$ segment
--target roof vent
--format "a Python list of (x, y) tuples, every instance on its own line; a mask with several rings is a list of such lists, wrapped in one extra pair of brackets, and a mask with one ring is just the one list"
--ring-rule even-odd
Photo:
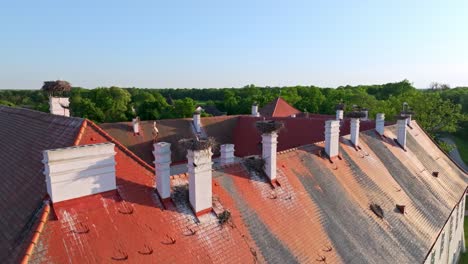
[(405, 205), (402, 205), (396, 204), (396, 209), (399, 213), (404, 214), (405, 212)]
[(439, 173), (438, 171), (434, 171), (432, 174), (432, 176), (437, 177), (438, 177)]
[(372, 203), (371, 205), (370, 203), (370, 208), (374, 214), (378, 217), (382, 219), (384, 217), (384, 213), (383, 210), (378, 204)]

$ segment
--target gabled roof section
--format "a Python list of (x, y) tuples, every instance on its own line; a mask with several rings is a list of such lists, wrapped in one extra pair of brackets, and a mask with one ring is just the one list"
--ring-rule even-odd
[(73, 118), (49, 114), (28, 109), (0, 106), (0, 202), (0, 259), (8, 259), (17, 254), (27, 237), (36, 212), (41, 208), (43, 199), (46, 193), (45, 177), (43, 173), (42, 154), (43, 150), (73, 146), (84, 120), (80, 118)]
[(277, 97), (275, 100), (269, 103), (260, 109), (259, 112), (261, 116), (268, 117), (286, 117), (297, 114), (301, 113), (300, 111), (289, 104), (283, 99), (281, 97)]

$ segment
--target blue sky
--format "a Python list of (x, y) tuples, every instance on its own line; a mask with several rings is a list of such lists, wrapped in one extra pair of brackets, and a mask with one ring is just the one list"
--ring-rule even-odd
[(238, 87), (253, 83), (259, 85), (314, 85), (332, 87), (347, 85), (384, 83), (409, 79), (418, 87), (426, 87), (432, 81), (448, 83), (453, 86), (468, 85), (468, 1), (399, 1), (243, 1), (119, 1), (89, 0), (71, 1), (13, 1), (1, 0), (0, 8), (0, 89), (38, 89), (44, 80), (65, 79), (77, 86), (92, 88), (99, 86), (111, 86), (159, 88), (170, 87)]

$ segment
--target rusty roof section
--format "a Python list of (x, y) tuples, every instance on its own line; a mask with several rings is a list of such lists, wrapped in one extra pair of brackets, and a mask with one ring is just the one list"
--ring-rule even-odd
[(262, 107), (259, 111), (260, 115), (266, 117), (287, 117), (292, 115), (299, 114), (302, 112), (300, 111), (289, 104), (283, 99), (281, 97), (277, 97), (276, 99)]
[(14, 258), (23, 249), (22, 245), (29, 241), (28, 235), (42, 207), (42, 200), (47, 195), (43, 172), (42, 155), (42, 150), (72, 146), (83, 122), (82, 118), (72, 118), (54, 115), (28, 109), (0, 106), (0, 176), (2, 184), (0, 184), (0, 237), (0, 259), (7, 259)]
[[(386, 126), (386, 137), (381, 137), (372, 130), (361, 132), (361, 150), (356, 150), (349, 141), (349, 136), (340, 137), (340, 158), (331, 162), (322, 155), (323, 143), (308, 145), (280, 152), (278, 156), (278, 186), (272, 186), (264, 175), (247, 171), (242, 164), (219, 167), (213, 171), (213, 213), (196, 219), (188, 203), (187, 174), (171, 176), (172, 202), (163, 206), (154, 191), (153, 175), (121, 150), (116, 149), (118, 190), (61, 203), (54, 207), (56, 217), (47, 222), (31, 259), (32, 263), (65, 262), (81, 263), (119, 260), (131, 263), (154, 262), (186, 263), (188, 259), (196, 263), (237, 263), (241, 262), (296, 263), (312, 262), (325, 263), (422, 263), (450, 214), (463, 195), (468, 183), (467, 175), (458, 168), (433, 143), (414, 121), (408, 132), (407, 151), (403, 150), (393, 142), (396, 126)], [(83, 135), (83, 143), (107, 140), (94, 129), (87, 128)], [(369, 209), (371, 202), (380, 206), (385, 214), (382, 220)], [(225, 210), (231, 211), (231, 217), (224, 225), (215, 217)], [(395, 204), (405, 205), (405, 215), (395, 211)], [(432, 177), (433, 171), (439, 171), (439, 177)]]

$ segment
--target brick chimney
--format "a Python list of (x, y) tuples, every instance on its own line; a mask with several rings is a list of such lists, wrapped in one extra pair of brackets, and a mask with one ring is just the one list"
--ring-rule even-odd
[(358, 147), (359, 141), (359, 137), (360, 119), (358, 118), (351, 118), (350, 125), (350, 132), (351, 140), (355, 147)]
[(376, 130), (379, 134), (383, 136), (384, 135), (385, 119), (385, 114), (383, 113), (377, 113), (376, 118)]
[(336, 157), (339, 153), (339, 133), (340, 121), (338, 120), (329, 120), (325, 122), (325, 151), (327, 155), (331, 158)]
[(154, 147), (153, 153), (155, 160), (154, 159), (155, 167), (155, 185), (159, 195), (160, 195), (161, 199), (166, 200), (170, 198), (170, 175), (171, 153), (171, 144), (166, 142), (158, 142), (153, 145)]
[(254, 103), (251, 108), (251, 115), (255, 117), (259, 117), (260, 115), (260, 113), (258, 111), (258, 104), (256, 103)]
[(48, 193), (53, 203), (55, 203), (85, 196), (104, 192), (116, 189), (115, 162), (114, 155), (115, 157), (114, 144), (110, 143), (101, 143), (99, 144), (87, 145), (47, 150), (43, 151), (43, 159), (45, 179)]
[(275, 131), (270, 133), (266, 133), (262, 134), (262, 157), (265, 162), (265, 172), (270, 180), (271, 181), (277, 180), (276, 179), (276, 171), (277, 149), (277, 139), (278, 135)]
[(221, 158), (220, 157), (221, 163), (222, 164), (226, 164), (233, 163), (235, 160), (234, 152), (235, 152), (234, 148), (234, 144), (224, 144), (220, 146)]
[(69, 98), (63, 97), (54, 97), (50, 96), (49, 99), (49, 109), (51, 114), (65, 116), (69, 117), (70, 116), (69, 105)]
[(135, 118), (133, 118), (132, 121), (133, 131), (134, 135), (139, 135), (139, 131), (140, 125), (139, 118), (137, 117)]
[(195, 150), (187, 149), (187, 157), (188, 163), (187, 163), (189, 178), (189, 200), (192, 208), (196, 215), (199, 216), (211, 211), (212, 207), (212, 160), (211, 158), (212, 154), (211, 147), (199, 150)]
[(193, 115), (193, 122), (195, 129), (196, 132), (199, 133), (201, 132), (201, 120), (200, 113), (199, 111), (195, 111)]
[(406, 134), (407, 124), (407, 120), (406, 118), (404, 119), (398, 119), (397, 122), (397, 140), (400, 145), (403, 149), (406, 149)]

